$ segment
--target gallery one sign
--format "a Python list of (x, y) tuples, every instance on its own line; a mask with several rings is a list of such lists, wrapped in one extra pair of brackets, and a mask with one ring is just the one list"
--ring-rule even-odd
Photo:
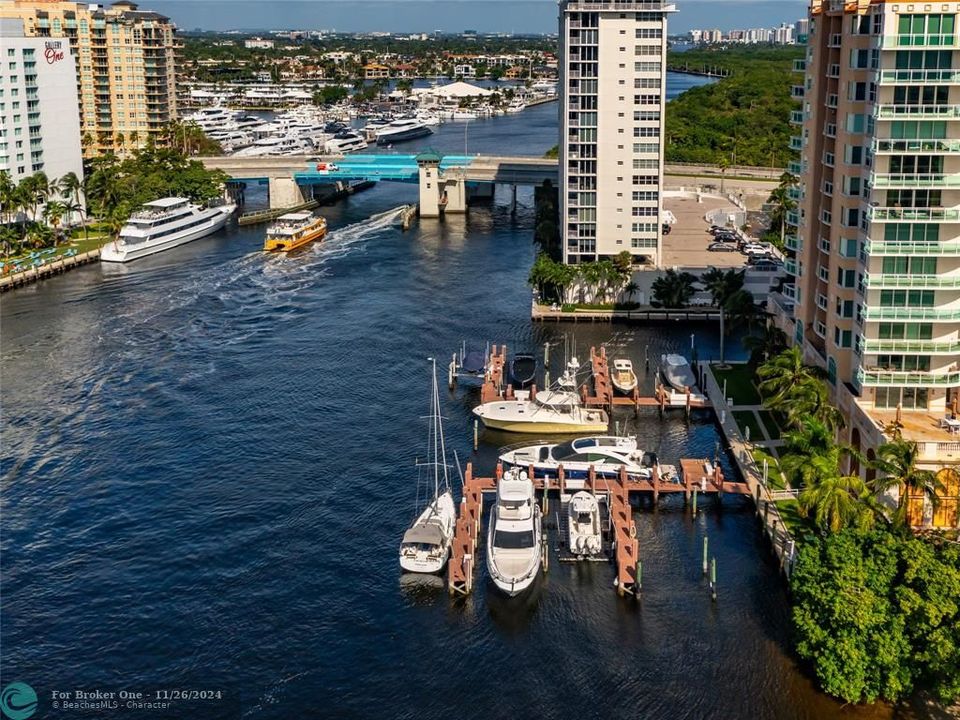
[(65, 52), (62, 48), (62, 41), (56, 40), (58, 41), (49, 41), (45, 42), (44, 56), (48, 64), (54, 64), (64, 59), (65, 55)]

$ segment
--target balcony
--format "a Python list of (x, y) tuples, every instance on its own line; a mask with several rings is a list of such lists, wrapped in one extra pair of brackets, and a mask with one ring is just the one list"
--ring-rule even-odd
[(960, 70), (948, 69), (918, 69), (914, 70), (884, 70), (879, 72), (879, 85), (914, 84), (950, 84), (959, 82)]
[(796, 252), (800, 252), (802, 249), (802, 242), (797, 235), (785, 235), (785, 247), (789, 250)]
[(937, 372), (915, 372), (879, 370), (866, 370), (859, 368), (857, 375), (857, 381), (862, 386), (892, 386), (915, 387), (952, 387), (960, 384), (960, 371), (943, 373)]
[(865, 353), (869, 354), (884, 353), (917, 353), (949, 355), (960, 353), (960, 339), (940, 341), (935, 340), (877, 339), (868, 340), (862, 337), (862, 343)]
[(794, 277), (801, 277), (802, 273), (799, 263), (795, 259), (787, 258), (784, 263), (784, 269), (787, 274)]
[(671, 2), (663, 2), (659, 0), (608, 0), (604, 1), (590, 0), (572, 0), (564, 9), (571, 11), (625, 11), (632, 12), (636, 11), (643, 12), (676, 12), (676, 5)]
[(793, 227), (800, 227), (800, 217), (798, 212), (794, 211), (788, 211), (786, 215), (786, 225)]
[(865, 316), (868, 321), (883, 320), (918, 320), (931, 321), (954, 322), (960, 319), (960, 309), (929, 307), (877, 307), (865, 307)]
[(804, 170), (803, 163), (795, 161), (789, 161), (787, 167), (787, 171), (791, 174), (797, 176), (801, 175)]
[(956, 119), (960, 118), (960, 105), (954, 104), (912, 105), (894, 104), (878, 104), (874, 117), (881, 119)]
[(793, 185), (788, 187), (787, 192), (788, 197), (793, 200), (798, 202), (803, 199), (804, 195), (803, 188), (801, 185)]
[(790, 123), (794, 125), (802, 125), (804, 121), (804, 112), (796, 110), (791, 112), (790, 119)]
[(793, 71), (798, 73), (802, 73), (806, 72), (806, 60), (802, 59), (798, 59), (793, 61)]
[(873, 222), (960, 222), (960, 208), (904, 208), (871, 206), (868, 210), (868, 221)]
[(898, 140), (874, 138), (872, 148), (874, 154), (935, 153), (956, 154), (960, 153), (960, 140), (938, 139), (910, 140)]
[(796, 100), (803, 100), (805, 92), (805, 89), (803, 85), (795, 85), (791, 87), (791, 97)]
[(864, 246), (865, 252), (871, 256), (878, 257), (939, 256), (960, 256), (960, 244), (956, 243), (951, 244), (931, 243), (892, 242), (876, 241), (868, 239)]
[(917, 174), (904, 174), (872, 173), (871, 178), (871, 184), (874, 188), (885, 189), (938, 188), (951, 188), (960, 187), (960, 173), (947, 174), (943, 173)]
[(960, 38), (955, 34), (901, 34), (885, 36), (883, 40), (883, 48), (888, 49), (915, 47), (930, 48), (955, 48), (960, 46)]
[(867, 273), (864, 277), (864, 287), (871, 289), (916, 288), (921, 289), (960, 288), (960, 275), (918, 275), (878, 273), (872, 274)]
[(796, 151), (801, 151), (803, 148), (803, 138), (799, 136), (793, 136), (790, 138), (789, 145), (790, 149)]

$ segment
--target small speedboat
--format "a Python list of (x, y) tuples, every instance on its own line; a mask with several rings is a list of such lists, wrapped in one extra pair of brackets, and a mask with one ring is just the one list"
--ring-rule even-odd
[(509, 596), (519, 595), (533, 584), (540, 570), (542, 546), (542, 521), (540, 508), (537, 503), (533, 483), (523, 471), (505, 473), (497, 485), (497, 497), (489, 519), (486, 556), (488, 573), (496, 587)]
[(611, 378), (612, 383), (616, 389), (625, 394), (631, 394), (637, 388), (638, 380), (633, 368), (631, 360), (626, 359), (614, 359), (613, 365), (614, 369)]
[(602, 549), (602, 531), (598, 499), (591, 492), (581, 491), (574, 494), (570, 499), (567, 512), (568, 528), (568, 543), (569, 551), (580, 558), (598, 555)]
[(499, 457), (500, 462), (507, 468), (528, 469), (532, 467), (537, 477), (557, 478), (560, 465), (563, 465), (565, 480), (582, 480), (587, 478), (592, 466), (597, 478), (615, 479), (624, 467), (629, 477), (635, 479), (646, 479), (652, 476), (653, 468), (658, 465), (657, 455), (638, 449), (636, 437), (608, 436), (592, 436), (579, 438), (563, 443), (550, 443), (544, 442), (520, 447), (504, 448)]
[(528, 353), (515, 353), (511, 359), (510, 368), (510, 375), (516, 387), (525, 387), (535, 381), (537, 365), (535, 355)]
[(677, 354), (664, 354), (661, 358), (661, 372), (667, 383), (679, 392), (685, 392), (688, 387), (693, 392), (697, 387), (698, 381), (688, 361), (684, 356)]

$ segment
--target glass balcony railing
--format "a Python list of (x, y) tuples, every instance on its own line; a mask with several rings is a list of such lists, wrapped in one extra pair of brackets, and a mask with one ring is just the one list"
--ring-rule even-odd
[(799, 237), (795, 235), (785, 235), (785, 247), (789, 250), (796, 252), (801, 251), (802, 247), (802, 243)]
[(797, 176), (801, 175), (803, 172), (803, 163), (796, 161), (790, 161), (787, 166), (787, 169), (790, 174)]
[(913, 372), (863, 369), (859, 368), (857, 376), (858, 381), (861, 386), (895, 386), (918, 387), (951, 387), (960, 384), (960, 371), (942, 373), (938, 372)]
[(785, 272), (789, 275), (795, 277), (801, 277), (801, 272), (800, 267), (797, 261), (791, 258), (786, 258), (784, 265)]
[(878, 154), (927, 153), (940, 153), (953, 154), (960, 153), (960, 140), (940, 139), (910, 140), (899, 140), (874, 138), (872, 145), (873, 153)]
[(791, 87), (791, 96), (796, 100), (803, 100), (805, 92), (805, 89), (803, 85), (795, 85)]
[(915, 174), (893, 173), (878, 173), (874, 172), (871, 176), (871, 185), (875, 188), (885, 189), (890, 188), (949, 188), (960, 187), (960, 173), (947, 174), (943, 173)]
[(958, 47), (960, 40), (956, 34), (900, 34), (896, 35), (888, 35), (884, 37), (883, 44), (884, 48), (894, 48), (917, 47), (929, 48), (944, 47)]
[(790, 120), (791, 124), (798, 125), (802, 125), (804, 121), (804, 115), (803, 111), (791, 111)]
[(872, 222), (960, 222), (960, 208), (904, 208), (871, 206), (868, 210), (868, 220)]
[(901, 274), (869, 273), (864, 275), (864, 287), (871, 289), (920, 288), (932, 289), (941, 288), (960, 288), (960, 275), (917, 275)]
[(948, 69), (915, 69), (911, 70), (883, 70), (879, 72), (879, 85), (912, 84), (947, 84), (956, 83), (960, 77), (960, 70)]
[(868, 239), (864, 245), (864, 249), (867, 254), (877, 257), (890, 256), (896, 256), (900, 257), (911, 256), (960, 256), (960, 243), (929, 243), (895, 242), (875, 241)]
[(960, 118), (960, 105), (953, 104), (914, 105), (894, 104), (878, 104), (874, 115), (879, 119), (917, 119), (934, 118), (955, 119)]
[(949, 354), (960, 353), (960, 339), (945, 340), (868, 339), (862, 337), (861, 342), (865, 353), (875, 354), (880, 353), (910, 353)]
[(960, 309), (932, 307), (877, 307), (866, 307), (864, 311), (867, 320), (915, 320), (938, 321), (955, 321), (960, 320)]
[(802, 73), (806, 71), (806, 60), (802, 59), (796, 59), (793, 63), (793, 71), (795, 72)]
[(800, 218), (799, 214), (795, 211), (788, 211), (786, 215), (786, 225), (793, 227), (799, 227), (800, 223)]
[(788, 188), (787, 193), (788, 197), (795, 201), (799, 201), (803, 199), (803, 190), (802, 186), (798, 185), (793, 185)]
[(800, 151), (803, 147), (803, 138), (799, 136), (792, 136), (789, 142), (789, 146), (791, 150)]

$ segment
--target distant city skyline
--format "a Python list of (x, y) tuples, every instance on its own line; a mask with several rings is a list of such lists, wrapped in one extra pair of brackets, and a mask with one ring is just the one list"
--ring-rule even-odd
[[(267, 3), (256, 0), (142, 0), (141, 6), (169, 15), (180, 29), (188, 31), (197, 29), (216, 31), (239, 30), (324, 29), (342, 32), (433, 32), (461, 32), (468, 29), (480, 32), (531, 33), (555, 33), (557, 29), (557, 8), (554, 0), (455, 0), (444, 2), (429, 0), (276, 0)], [(670, 18), (670, 32), (675, 34), (697, 29), (717, 28), (724, 31), (738, 28), (775, 26), (783, 22), (791, 23), (806, 15), (807, 0), (677, 0), (678, 12)]]

